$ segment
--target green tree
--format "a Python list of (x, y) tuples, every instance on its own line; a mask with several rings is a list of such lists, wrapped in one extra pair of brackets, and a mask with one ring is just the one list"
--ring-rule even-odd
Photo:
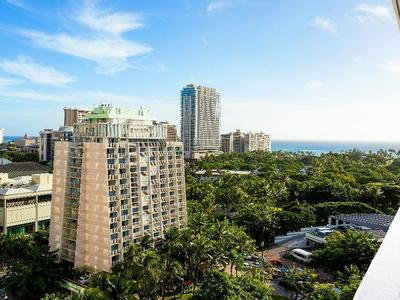
[(55, 255), (49, 251), (48, 242), (43, 242), (44, 237), (42, 232), (29, 236), (18, 235), (16, 236), (2, 236), (0, 240), (2, 252), (1, 258), (5, 267), (6, 273), (4, 286), (7, 291), (11, 291), (15, 298), (20, 299), (39, 299), (46, 294), (57, 290), (61, 274), (61, 269), (59, 265), (56, 261)]
[(353, 265), (357, 267), (362, 271), (366, 271), (375, 254), (379, 247), (379, 243), (369, 234), (351, 230), (345, 233), (335, 232), (327, 237), (326, 243), (324, 247), (313, 252), (312, 260), (315, 264), (329, 268), (332, 270), (337, 271), (343, 270), (347, 266)]
[(311, 293), (313, 292), (315, 283), (316, 285), (317, 275), (314, 270), (309, 269), (299, 270), (295, 268), (290, 268), (286, 274), (285, 272), (284, 281), (284, 285), (292, 291), (291, 295), (291, 299), (296, 300), (301, 299), (308, 298)]
[(310, 295), (309, 299), (312, 300), (340, 300), (340, 294), (335, 290), (335, 286), (332, 284), (327, 283), (329, 284), (316, 283), (314, 287), (314, 289)]

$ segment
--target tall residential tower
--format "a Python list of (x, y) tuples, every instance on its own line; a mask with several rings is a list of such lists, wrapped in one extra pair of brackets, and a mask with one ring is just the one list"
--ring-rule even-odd
[(62, 260), (70, 262), (74, 267), (86, 269), (90, 271), (107, 271), (116, 263), (122, 259), (130, 244), (139, 243), (146, 234), (155, 239), (163, 237), (164, 232), (171, 226), (183, 228), (187, 223), (183, 152), (182, 142), (171, 142), (167, 140), (167, 129), (165, 125), (156, 122), (143, 110), (131, 110), (102, 105), (85, 116), (86, 120), (74, 126), (74, 142), (56, 142), (54, 165), (54, 182), (50, 236), (51, 250), (59, 250), (59, 255)]
[(220, 149), (220, 96), (216, 89), (190, 84), (182, 89), (181, 94), (181, 136), (184, 146), (184, 154), (186, 159), (196, 159), (207, 153), (217, 153)]

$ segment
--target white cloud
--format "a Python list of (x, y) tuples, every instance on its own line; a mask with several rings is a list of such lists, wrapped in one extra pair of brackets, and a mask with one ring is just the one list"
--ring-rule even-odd
[(380, 66), (379, 67), (384, 70), (387, 71), (395, 73), (400, 73), (400, 61), (389, 61)]
[(48, 66), (44, 66), (37, 63), (24, 56), (19, 56), (15, 61), (8, 60), (4, 60), (0, 61), (0, 69), (8, 73), (22, 77), (32, 82), (36, 83), (49, 85), (56, 86), (61, 86), (76, 81), (74, 77), (68, 74), (58, 71), (52, 67)]
[(19, 79), (6, 77), (0, 77), (0, 89), (7, 88), (11, 86), (18, 85), (23, 83), (23, 81)]
[(314, 18), (311, 24), (312, 24), (312, 26), (316, 27), (336, 35), (338, 34), (337, 29), (337, 27), (333, 20), (330, 19), (330, 18), (322, 16), (318, 16)]
[(322, 82), (320, 81), (315, 80), (311, 80), (305, 83), (305, 89), (310, 90), (320, 88), (322, 86)]
[(356, 15), (356, 19), (360, 22), (362, 23), (369, 22), (376, 22), (380, 20), (389, 20), (391, 19), (391, 15), (390, 10), (387, 6), (379, 5), (375, 5), (369, 4), (361, 3), (356, 5), (355, 11), (360, 13)]
[(114, 12), (108, 9), (101, 9), (96, 6), (97, 1), (89, 0), (85, 2), (83, 9), (79, 11), (75, 18), (79, 22), (95, 30), (102, 31), (118, 35), (122, 33), (144, 27), (141, 16), (137, 14), (126, 12)]
[(103, 10), (96, 8), (95, 1), (86, 1), (84, 6), (81, 12), (75, 14), (74, 20), (76, 23), (73, 27), (74, 29), (72, 33), (63, 33), (53, 34), (31, 30), (20, 30), (16, 32), (27, 38), (39, 46), (45, 48), (62, 53), (85, 59), (97, 63), (97, 72), (110, 75), (131, 67), (130, 58), (144, 55), (153, 51), (150, 47), (140, 43), (133, 42), (123, 37), (122, 33), (136, 29), (143, 26), (138, 16), (131, 13), (112, 12), (108, 10)]

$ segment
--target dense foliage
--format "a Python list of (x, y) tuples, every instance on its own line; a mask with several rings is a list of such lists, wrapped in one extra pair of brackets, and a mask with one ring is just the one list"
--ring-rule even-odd
[(31, 161), (38, 162), (39, 160), (39, 156), (38, 152), (24, 152), (17, 149), (12, 149), (14, 150), (8, 151), (0, 152), (0, 158), (4, 158), (9, 160), (13, 162), (26, 162)]
[[(400, 154), (393, 151), (381, 151), (377, 153), (365, 153), (354, 150), (344, 153), (330, 153), (319, 156), (303, 153), (298, 154), (282, 152), (267, 153), (261, 152), (249, 152), (242, 154), (228, 154), (207, 157), (193, 164), (187, 172), (187, 195), (190, 200), (201, 201), (206, 197), (212, 197), (216, 204), (216, 209), (247, 228), (249, 234), (259, 242), (262, 238), (266, 243), (272, 236), (312, 225), (326, 225), (329, 215), (344, 213), (359, 213), (366, 212), (394, 214), (400, 205)], [(246, 175), (231, 174), (225, 170), (238, 170), (251, 172)], [(212, 170), (220, 171), (220, 176), (211, 176)], [(204, 169), (205, 175), (195, 174)]]
[(335, 232), (328, 237), (325, 246), (313, 252), (312, 261), (319, 266), (323, 266), (335, 271), (339, 270), (343, 271), (346, 267), (355, 266), (362, 271), (366, 271), (375, 254), (379, 247), (379, 243), (373, 237), (366, 233), (351, 230), (345, 233)]
[(20, 235), (13, 237), (1, 234), (0, 237), (0, 262), (3, 270), (7, 270), (4, 282), (4, 286), (7, 290), (12, 291), (16, 299), (40, 299), (46, 292), (56, 290), (61, 277), (61, 269), (59, 265), (55, 260), (55, 256), (49, 252), (48, 240), (46, 232), (39, 232), (30, 236)]

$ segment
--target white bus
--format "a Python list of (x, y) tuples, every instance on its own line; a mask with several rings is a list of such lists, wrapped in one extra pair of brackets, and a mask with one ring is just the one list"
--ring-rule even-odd
[(307, 263), (311, 261), (311, 259), (312, 253), (309, 252), (299, 248), (298, 248), (291, 250), (291, 255), (297, 259), (299, 260)]

